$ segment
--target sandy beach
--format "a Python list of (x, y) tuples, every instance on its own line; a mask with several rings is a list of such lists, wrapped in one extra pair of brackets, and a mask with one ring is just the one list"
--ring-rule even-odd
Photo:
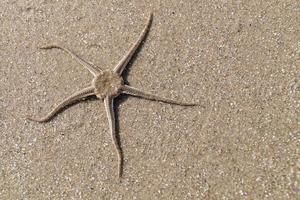
[[(14, 1), (3, 0), (0, 8), (0, 199), (6, 200), (45, 199), (170, 199), (174, 200), (193, 199), (300, 199), (300, 116), (299, 112), (300, 98), (300, 2), (296, 0), (246, 1), (181, 1), (137, 0), (124, 2), (99, 0), (87, 1), (18, 0)], [(43, 116), (68, 96), (91, 83), (93, 76), (70, 56), (57, 49), (43, 50), (38, 48), (50, 44), (58, 44), (70, 49), (85, 60), (105, 70), (113, 68), (137, 39), (145, 25), (150, 12), (153, 12), (153, 22), (148, 36), (123, 76), (126, 83), (157, 95), (182, 101), (200, 103), (195, 107), (184, 107), (122, 95), (114, 101), (118, 131), (124, 155), (124, 172), (120, 183), (117, 174), (117, 156), (113, 145), (103, 102), (93, 97), (68, 107), (47, 123), (38, 123), (27, 120), (27, 116)]]

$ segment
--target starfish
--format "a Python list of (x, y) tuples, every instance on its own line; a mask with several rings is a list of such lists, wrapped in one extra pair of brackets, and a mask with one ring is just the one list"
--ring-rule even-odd
[(40, 118), (28, 117), (28, 119), (38, 122), (47, 122), (65, 107), (85, 98), (91, 96), (96, 96), (98, 99), (103, 100), (109, 124), (111, 136), (118, 156), (118, 177), (121, 178), (123, 169), (123, 154), (117, 136), (115, 124), (115, 118), (113, 100), (120, 94), (125, 94), (150, 100), (159, 101), (172, 104), (184, 106), (194, 106), (199, 104), (191, 103), (186, 103), (173, 100), (166, 98), (161, 97), (141, 90), (125, 84), (121, 75), (124, 70), (128, 64), (134, 54), (145, 38), (148, 32), (152, 22), (153, 15), (154, 14), (150, 13), (147, 23), (140, 35), (138, 39), (124, 57), (118, 63), (113, 70), (103, 70), (96, 66), (85, 61), (68, 49), (58, 45), (51, 45), (40, 48), (43, 49), (51, 49), (55, 48), (60, 49), (70, 55), (91, 73), (94, 75), (91, 85), (73, 94), (64, 100), (59, 104), (50, 112), (45, 116)]

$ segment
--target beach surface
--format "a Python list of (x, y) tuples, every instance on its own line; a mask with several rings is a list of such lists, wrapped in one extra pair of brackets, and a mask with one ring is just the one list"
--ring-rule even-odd
[[(299, 124), (300, 72), (300, 4), (298, 0), (244, 1), (183, 1), (137, 0), (124, 2), (99, 0), (88, 1), (18, 0), (3, 0), (0, 9), (0, 199), (12, 200), (25, 199), (215, 199), (300, 199), (300, 129)], [(72, 50), (82, 58), (105, 70), (113, 68), (137, 39), (145, 25), (150, 12), (153, 12), (153, 22), (147, 38), (124, 74), (125, 83), (157, 95), (182, 101), (200, 103), (195, 107), (184, 107), (122, 95), (114, 101), (118, 131), (125, 160), (122, 180), (118, 181), (117, 156), (110, 134), (104, 103), (94, 97), (68, 107), (47, 123), (30, 122), (26, 116), (42, 117), (69, 95), (89, 85), (94, 77), (70, 56), (57, 49), (45, 50), (38, 48), (50, 44), (59, 44)]]

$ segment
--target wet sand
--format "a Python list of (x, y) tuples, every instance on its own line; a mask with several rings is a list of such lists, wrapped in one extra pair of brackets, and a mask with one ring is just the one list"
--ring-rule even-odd
[[(296, 1), (238, 1), (240, 3), (187, 1), (133, 1), (126, 3), (111, 1), (90, 1), (76, 0), (71, 3), (42, 0), (30, 1), (4, 1), (0, 8), (0, 159), (0, 199), (197, 199), (300, 199), (299, 77), (300, 31), (299, 15), (300, 3)], [(84, 59), (104, 69), (112, 69), (136, 40), (144, 26), (150, 10), (154, 12), (154, 19), (147, 39), (123, 77), (131, 85), (162, 96), (188, 102), (198, 102), (202, 106), (194, 107), (183, 107), (124, 96), (117, 97), (115, 104), (121, 142), (125, 160), (122, 183), (117, 182), (117, 157), (111, 139), (103, 103), (93, 98), (67, 108), (48, 123), (40, 124), (26, 120), (26, 115), (42, 116), (67, 96), (91, 83), (92, 75), (69, 56), (58, 50), (42, 50), (37, 47), (55, 43), (70, 48)]]

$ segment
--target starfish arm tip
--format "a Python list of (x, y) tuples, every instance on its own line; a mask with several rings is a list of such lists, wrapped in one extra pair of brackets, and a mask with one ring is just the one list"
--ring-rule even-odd
[(45, 122), (48, 120), (44, 118), (38, 118), (30, 116), (26, 116), (26, 119), (31, 121), (38, 122), (43, 123), (41, 122)]
[(46, 49), (59, 48), (58, 45), (54, 44), (50, 44), (52, 45), (38, 46), (38, 49)]

